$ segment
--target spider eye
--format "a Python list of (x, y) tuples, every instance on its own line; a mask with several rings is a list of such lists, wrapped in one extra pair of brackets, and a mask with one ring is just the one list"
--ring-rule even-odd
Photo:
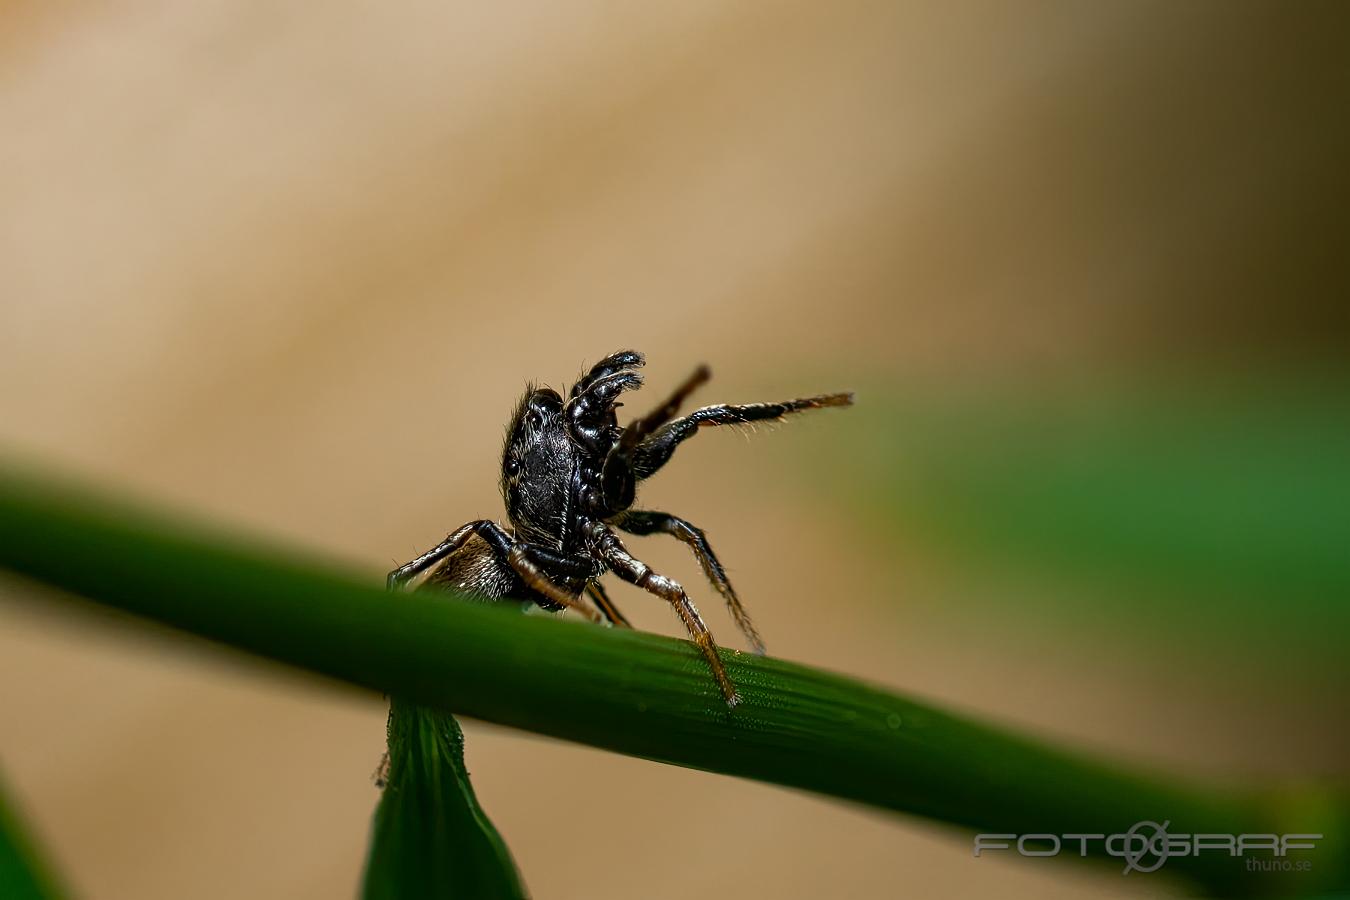
[(537, 411), (531, 410), (528, 415), (527, 419), (529, 426), (533, 429), (539, 429), (542, 425), (542, 415)]
[(514, 458), (508, 457), (504, 463), (504, 471), (508, 477), (514, 477), (519, 473), (520, 467), (519, 462)]

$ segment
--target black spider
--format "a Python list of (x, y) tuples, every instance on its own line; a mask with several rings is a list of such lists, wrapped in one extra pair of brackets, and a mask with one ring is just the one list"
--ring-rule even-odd
[(631, 555), (610, 526), (635, 535), (670, 534), (688, 545), (757, 654), (765, 647), (700, 528), (665, 512), (632, 509), (637, 482), (654, 474), (668, 461), (678, 445), (704, 427), (776, 420), (796, 411), (852, 404), (852, 393), (832, 394), (777, 403), (709, 406), (677, 419), (676, 413), (686, 397), (711, 376), (706, 365), (696, 370), (659, 409), (620, 428), (615, 412), (621, 392), (641, 387), (642, 354), (623, 350), (600, 361), (573, 386), (566, 401), (553, 389), (528, 387), (508, 427), (502, 467), (501, 485), (511, 528), (484, 519), (461, 526), (437, 546), (388, 574), (389, 587), (399, 589), (425, 573), (421, 585), (455, 589), (488, 598), (530, 601), (550, 610), (573, 609), (595, 622), (601, 618), (579, 599), (584, 590), (610, 624), (630, 627), (598, 582), (607, 570), (671, 603), (706, 659), (727, 702), (733, 706), (740, 700), (717, 654), (714, 640), (684, 589)]

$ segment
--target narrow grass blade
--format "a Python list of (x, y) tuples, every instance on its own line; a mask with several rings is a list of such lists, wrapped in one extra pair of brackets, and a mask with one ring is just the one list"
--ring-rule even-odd
[(772, 782), (927, 818), (969, 830), (1017, 833), (1119, 833), (1142, 821), (1168, 821), (1174, 833), (1325, 833), (1314, 868), (1304, 876), (1281, 873), (1274, 881), (1246, 871), (1241, 859), (1215, 854), (1168, 859), (1167, 870), (1226, 896), (1349, 884), (1344, 799), (1324, 793), (1318, 803), (1292, 809), (1286, 796), (1203, 786), (1126, 768), (977, 722), (856, 680), (771, 658), (725, 653), (724, 661), (744, 700), (734, 711), (723, 703), (696, 648), (687, 641), (536, 617), (484, 604), (383, 590), (373, 575), (361, 577), (263, 547), (243, 545), (172, 520), (37, 481), (0, 473), (0, 566), (95, 601), (244, 650), (418, 704), (654, 760)]

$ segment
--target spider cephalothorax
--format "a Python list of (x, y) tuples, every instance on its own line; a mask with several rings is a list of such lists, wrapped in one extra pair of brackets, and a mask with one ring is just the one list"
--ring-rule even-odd
[(632, 509), (637, 483), (655, 473), (669, 460), (677, 446), (703, 427), (773, 420), (808, 409), (851, 404), (852, 394), (832, 394), (778, 403), (706, 406), (680, 418), (676, 415), (685, 398), (710, 377), (707, 367), (699, 367), (659, 408), (621, 428), (617, 420), (618, 396), (641, 386), (642, 354), (623, 350), (598, 362), (573, 386), (566, 400), (549, 388), (528, 388), (509, 424), (502, 464), (501, 485), (511, 529), (487, 520), (472, 521), (453, 532), (440, 544), (389, 574), (390, 587), (400, 587), (425, 574), (422, 584), (457, 589), (489, 599), (518, 599), (550, 609), (572, 608), (595, 622), (601, 617), (580, 599), (584, 591), (611, 625), (629, 625), (598, 582), (607, 571), (670, 602), (702, 651), (727, 702), (734, 705), (739, 698), (717, 654), (715, 642), (681, 585), (656, 573), (628, 552), (614, 529), (637, 535), (667, 533), (688, 545), (756, 652), (765, 647), (700, 528), (665, 512)]

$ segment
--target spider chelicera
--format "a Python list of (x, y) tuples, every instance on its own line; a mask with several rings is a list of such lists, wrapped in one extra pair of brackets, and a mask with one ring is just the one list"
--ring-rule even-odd
[[(572, 388), (566, 400), (551, 388), (528, 387), (509, 424), (502, 465), (501, 486), (511, 527), (484, 519), (462, 525), (436, 546), (388, 574), (391, 589), (411, 586), (448, 588), (494, 600), (509, 599), (532, 602), (548, 610), (572, 609), (593, 621), (630, 627), (598, 581), (608, 571), (670, 603), (704, 656), (727, 703), (733, 707), (740, 699), (719, 657), (711, 634), (681, 584), (657, 573), (629, 553), (614, 529), (635, 535), (668, 534), (687, 544), (757, 654), (765, 652), (763, 643), (701, 529), (670, 513), (633, 508), (637, 483), (659, 471), (679, 445), (703, 427), (782, 419), (793, 412), (852, 404), (852, 393), (831, 394), (782, 402), (708, 406), (677, 418), (677, 411), (688, 396), (711, 377), (708, 367), (701, 366), (655, 411), (620, 428), (616, 414), (620, 394), (641, 387), (642, 354), (622, 350), (596, 363)], [(580, 600), (584, 591), (600, 613)]]

